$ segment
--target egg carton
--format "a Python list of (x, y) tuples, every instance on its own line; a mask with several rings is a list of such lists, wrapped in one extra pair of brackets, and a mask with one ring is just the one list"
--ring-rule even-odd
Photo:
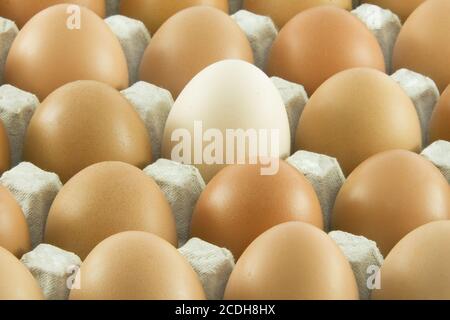
[[(75, 279), (74, 275), (80, 266), (81, 260), (74, 254), (50, 245), (42, 243), (46, 219), (51, 205), (62, 185), (55, 174), (46, 172), (29, 163), (23, 163), (7, 172), (0, 179), (0, 183), (7, 187), (13, 194), (25, 213), (29, 226), (34, 249), (22, 257), (22, 261), (36, 278), (42, 288), (47, 299), (58, 300), (67, 299), (71, 287)], [(189, 226), (195, 204), (205, 186), (203, 180), (195, 167), (161, 159), (143, 171), (154, 178), (169, 201), (176, 219), (177, 229), (180, 238), (189, 240), (178, 250), (190, 263), (199, 276), (208, 299), (218, 300), (222, 299), (228, 279), (235, 265), (234, 259), (230, 251), (198, 239), (189, 237)], [(331, 233), (330, 235), (338, 244), (348, 258), (358, 280), (362, 298), (368, 298), (367, 280), (366, 273), (369, 267), (381, 266), (380, 254), (375, 244), (364, 238), (345, 233)], [(343, 183), (343, 179), (333, 179), (333, 172), (342, 178), (342, 173), (337, 162), (326, 156), (298, 153), (290, 159), (313, 184), (319, 193), (319, 198), (334, 202), (328, 186), (332, 186), (333, 192)], [(316, 165), (310, 166), (312, 160)], [(323, 191), (326, 196), (320, 195)]]
[[(187, 257), (202, 280), (207, 296), (211, 299), (220, 299), (223, 295), (225, 285), (234, 265), (234, 261), (230, 252), (193, 238), (186, 243), (189, 238), (189, 227), (195, 204), (206, 185), (195, 167), (176, 163), (165, 159), (161, 159), (143, 170), (156, 181), (164, 193), (170, 204), (176, 220), (178, 236), (181, 244), (185, 244), (180, 251)], [(60, 272), (74, 266), (61, 263), (58, 268), (48, 265), (45, 261), (58, 261), (67, 255), (58, 249), (44, 250), (49, 259), (41, 259), (34, 265), (34, 256), (39, 257), (43, 236), (45, 223), (51, 204), (62, 185), (58, 177), (54, 174), (46, 172), (29, 163), (22, 163), (6, 173), (0, 178), (0, 182), (12, 191), (22, 208), (27, 218), (34, 247), (37, 253), (26, 258), (26, 263), (33, 266), (32, 272), (40, 282), (48, 299), (63, 299), (68, 293), (61, 286), (65, 285), (72, 274)], [(303, 151), (299, 151), (286, 160), (303, 173), (313, 186), (319, 198), (324, 215), (325, 225), (329, 230), (331, 213), (337, 193), (346, 180), (336, 159), (323, 155)], [(138, 83), (123, 92), (124, 96), (139, 110), (141, 116), (148, 126), (161, 133), (168, 113), (173, 102), (168, 92), (146, 83)], [(358, 280), (361, 298), (368, 298), (369, 294), (367, 283), (368, 277), (367, 270), (381, 265), (380, 254), (374, 243), (366, 239), (348, 234), (335, 232), (330, 234), (337, 242), (348, 258)], [(273, 79), (285, 101), (288, 110), (302, 110), (307, 100), (306, 94), (301, 86), (279, 79)], [(424, 151), (424, 155), (438, 166), (447, 176), (450, 167), (449, 150), (450, 142), (438, 141)], [(8, 91), (12, 96), (4, 100), (12, 103), (6, 107), (14, 109), (28, 100), (20, 97), (31, 97), (28, 93), (9, 87)], [(297, 122), (302, 111), (295, 113)], [(159, 119), (160, 124), (147, 121)]]
[[(37, 279), (48, 299), (66, 299), (76, 271), (80, 264), (80, 259), (73, 254), (49, 245), (42, 244), (44, 227), (50, 206), (62, 185), (55, 174), (45, 172), (31, 164), (23, 163), (1, 176), (0, 182), (11, 190), (26, 214), (32, 238), (41, 240), (34, 244), (35, 249), (22, 257), (22, 261)], [(184, 239), (189, 238), (189, 225), (195, 204), (204, 187), (204, 183), (196, 168), (192, 166), (183, 165), (167, 160), (160, 160), (143, 171), (152, 176), (161, 188), (170, 203), (176, 219), (177, 229)], [(199, 239), (193, 238), (183, 245), (178, 251), (189, 261), (201, 280), (207, 297), (214, 300), (222, 299), (226, 284), (235, 264), (232, 254), (229, 250), (215, 246)], [(361, 299), (369, 299), (371, 289), (376, 288), (377, 279), (376, 274), (384, 260), (374, 241), (362, 237), (339, 231), (332, 231), (329, 235), (343, 251), (351, 266), (358, 284)], [(323, 207), (332, 208), (337, 193), (345, 180), (337, 161), (327, 156), (304, 152), (299, 152), (287, 160), (310, 180), (316, 191)], [(449, 153), (450, 142), (438, 141), (423, 152), (442, 167), (450, 168)], [(447, 159), (447, 163), (443, 165), (443, 159)], [(31, 214), (35, 219), (29, 220)], [(38, 207), (36, 203), (43, 204)]]
[[(69, 283), (80, 262), (78, 257), (61, 249), (42, 243), (45, 224), (50, 207), (62, 184), (55, 174), (44, 171), (29, 163), (22, 163), (22, 151), (25, 132), (31, 117), (39, 103), (33, 94), (5, 85), (0, 88), (0, 117), (5, 124), (11, 144), (11, 150), (14, 167), (0, 178), (0, 183), (6, 186), (13, 193), (23, 210), (28, 222), (34, 249), (22, 258), (22, 262), (27, 265), (42, 287), (47, 299), (67, 299)], [(206, 185), (195, 167), (184, 165), (161, 159), (143, 171), (154, 178), (168, 199), (177, 222), (177, 231), (182, 247), (178, 250), (185, 256), (199, 276), (209, 299), (221, 299), (229, 276), (234, 266), (234, 260), (229, 250), (215, 246), (199, 239), (189, 239), (189, 227), (195, 203)], [(325, 227), (329, 231), (331, 227), (330, 218), (336, 195), (346, 179), (336, 159), (326, 156), (303, 151), (299, 151), (286, 160), (304, 174), (313, 186), (319, 198), (324, 215)], [(153, 154), (159, 159), (164, 125), (174, 100), (168, 91), (144, 82), (138, 82), (122, 92), (139, 113), (152, 137)], [(383, 258), (374, 241), (339, 231), (331, 231), (330, 236), (340, 247), (348, 259), (355, 274), (362, 299), (368, 299), (373, 285), (375, 271), (381, 266)], [(109, 16), (106, 21), (117, 37), (125, 52), (132, 82), (137, 80), (137, 69), (144, 50), (150, 40), (150, 34), (139, 21), (116, 15), (118, 0), (107, 1)], [(412, 99), (421, 121), (424, 142), (427, 136), (429, 119), (439, 95), (437, 88), (432, 79), (408, 70), (400, 70), (392, 76)], [(269, 50), (278, 32), (270, 18), (241, 10), (232, 15), (249, 39), (259, 67), (264, 68)], [(399, 27), (398, 20), (391, 12), (372, 5), (362, 5), (353, 11), (376, 36), (383, 50), (388, 67), (391, 60), (393, 44), (398, 34)], [(303, 86), (275, 77), (271, 79), (282, 96), (289, 118), (291, 133), (295, 133), (297, 124), (308, 98)], [(436, 165), (450, 182), (450, 142), (438, 141), (424, 150), (422, 154)], [(6, 56), (12, 42), (18, 31), (13, 22), (0, 17), (0, 71), (2, 75)], [(241, 7), (242, 1), (229, 1), (233, 8), (232, 13)]]
[[(152, 138), (153, 153), (158, 160), (164, 123), (173, 101), (168, 92), (156, 87), (149, 88), (150, 84), (138, 83), (123, 92), (130, 100), (142, 117)], [(403, 88), (414, 103), (420, 120), (424, 145), (426, 145), (428, 133), (428, 124), (439, 94), (437, 87), (431, 79), (417, 73), (402, 69), (391, 76)], [(143, 53), (150, 39), (149, 33), (143, 24), (136, 20), (116, 15), (106, 19), (124, 49), (129, 67), (131, 79), (137, 80), (137, 70)], [(2, 88), (3, 96), (12, 97), (21, 97), (22, 103), (15, 107), (15, 103), (10, 102), (0, 105), (0, 116), (7, 126), (11, 123), (8, 133), (11, 141), (13, 164), (17, 164), (20, 158), (24, 135), (28, 122), (37, 102), (33, 96), (11, 92), (15, 88), (7, 87)], [(277, 32), (270, 18), (264, 17), (245, 11), (240, 11), (233, 16), (250, 40), (259, 64), (263, 69), (271, 43), (276, 36)], [(354, 11), (378, 37), (382, 47), (391, 48), (398, 33), (399, 24), (392, 24), (399, 19), (391, 12), (373, 5), (363, 4)], [(271, 79), (279, 89), (285, 103), (289, 119), (291, 132), (293, 137), (301, 113), (308, 98), (301, 85), (290, 83), (278, 78)], [(13, 39), (17, 33), (17, 29), (11, 21), (0, 18), (0, 26), (6, 26), (0, 29), (0, 47), (7, 53)], [(386, 59), (391, 60), (392, 50), (386, 52)], [(0, 73), (6, 61), (0, 59)], [(8, 118), (16, 118), (15, 123), (11, 122)], [(158, 104), (151, 99), (157, 99)], [(389, 44), (382, 44), (389, 40)]]
[[(69, 271), (76, 267), (73, 263), (73, 255), (56, 248), (47, 246), (42, 249), (42, 245), (45, 224), (51, 204), (62, 185), (57, 175), (42, 170), (30, 163), (21, 163), (1, 176), (0, 182), (12, 192), (23, 209), (29, 225), (34, 250), (24, 258), (24, 262), (39, 281), (48, 299), (65, 299), (68, 295), (67, 282), (72, 275)], [(195, 205), (206, 184), (195, 167), (161, 159), (143, 170), (156, 181), (166, 196), (176, 219), (177, 231), (182, 247), (179, 252), (185, 255), (199, 275), (204, 286), (207, 297), (211, 299), (221, 299), (229, 276), (234, 265), (234, 259), (228, 250), (211, 245), (198, 239), (189, 240), (189, 227)], [(306, 176), (315, 188), (326, 216), (330, 216), (335, 197), (344, 181), (342, 172), (336, 160), (330, 157), (304, 152), (299, 152), (287, 160)], [(152, 133), (154, 146), (160, 147), (160, 139), (167, 115), (174, 101), (167, 91), (146, 83), (139, 82), (121, 93), (134, 105)], [(288, 82), (282, 79), (272, 79), (279, 90), (288, 109), (295, 118), (291, 123), (296, 123), (307, 100), (306, 94), (302, 86)], [(10, 110), (29, 110), (34, 111), (38, 104), (37, 99), (28, 93), (10, 86), (4, 86), (8, 94), (3, 100), (9, 103), (0, 107)], [(17, 117), (23, 121), (20, 127), (26, 128), (30, 117)], [(364, 263), (358, 260), (357, 265), (364, 265), (370, 262)], [(23, 101), (32, 102), (31, 106)], [(11, 127), (7, 121), (6, 128)], [(21, 147), (19, 142), (15, 147)]]

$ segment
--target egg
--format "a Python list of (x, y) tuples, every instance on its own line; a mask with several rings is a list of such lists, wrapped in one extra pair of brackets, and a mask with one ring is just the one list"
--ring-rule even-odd
[(404, 237), (393, 249), (384, 262), (379, 273), (380, 277), (381, 289), (372, 291), (372, 300), (450, 300), (450, 221), (439, 221), (427, 224), (414, 230)]
[(56, 172), (64, 183), (78, 172), (92, 164), (104, 161), (113, 160), (125, 162), (143, 168), (152, 162), (152, 153), (149, 135), (145, 125), (133, 107), (117, 90), (103, 83), (85, 80), (70, 83), (58, 89), (49, 96), (37, 109), (31, 120), (25, 136), (24, 151), (24, 159), (47, 171)]
[(153, 35), (165, 21), (178, 12), (184, 9), (194, 6), (210, 6), (221, 10), (226, 13), (228, 13), (228, 0), (120, 0), (120, 13), (123, 15), (134, 18), (143, 22)]
[(395, 70), (406, 68), (423, 74), (433, 79), (442, 93), (450, 83), (450, 68), (448, 68), (448, 58), (450, 55), (450, 1), (446, 0), (429, 0), (415, 10), (410, 16), (401, 30), (395, 45), (393, 55), (393, 65)]
[(241, 29), (228, 15), (217, 9), (208, 7), (193, 7), (184, 10), (171, 17), (158, 31), (152, 39), (143, 56), (139, 72), (140, 79), (164, 88), (170, 91), (175, 99), (191, 79), (204, 68), (215, 62), (226, 59), (241, 59), (253, 63), (253, 53), (247, 38)]
[(300, 222), (288, 222), (274, 227), (259, 236), (246, 250), (237, 263), (226, 286), (225, 295), (225, 300), (354, 300), (360, 298), (354, 275), (349, 263), (340, 249), (326, 233), (311, 225)]
[(289, 20), (299, 13), (305, 10), (316, 6), (327, 5), (333, 5), (348, 10), (352, 10), (352, 0), (267, 0), (263, 1), (257, 0), (244, 0), (243, 7), (245, 10), (253, 12), (260, 15), (272, 17), (271, 18), (279, 28), (283, 27)]
[(409, 232), (422, 225), (437, 220), (445, 220), (450, 218), (450, 191), (447, 181), (438, 169), (430, 162), (417, 154), (403, 150), (392, 150), (375, 155), (361, 164), (349, 177), (338, 194), (333, 211), (332, 220), (333, 229), (346, 231), (356, 235), (362, 235), (371, 240), (375, 241), (384, 256)]
[(71, 179), (61, 190), (57, 195), (49, 211), (45, 233), (45, 242), (76, 254), (83, 260), (95, 246), (103, 240), (112, 235), (124, 231), (145, 231), (153, 233), (161, 237), (176, 247), (177, 241), (175, 224), (171, 209), (164, 195), (154, 180), (135, 167), (121, 162), (103, 162), (86, 168)]
[(0, 247), (0, 300), (43, 300), (44, 298), (42, 291), (38, 284), (31, 273), (28, 270), (14, 255), (4, 248)]
[(118, 40), (104, 21), (92, 11), (84, 7), (80, 7), (79, 15), (68, 10), (71, 5), (62, 4), (45, 9), (37, 14), (24, 26), (15, 39), (8, 54), (5, 67), (5, 82), (26, 91), (36, 94), (41, 101), (53, 91), (67, 83), (78, 80), (96, 80), (110, 85), (117, 89), (125, 89), (128, 85), (128, 68), (124, 53)]
[(218, 173), (210, 182), (200, 197), (194, 211), (192, 223), (192, 236), (199, 238), (221, 247), (225, 247), (231, 251), (237, 260), (250, 243), (265, 231), (276, 225), (290, 221), (301, 221), (313, 224), (319, 228), (323, 229), (323, 219), (319, 201), (313, 188), (305, 177), (301, 173), (284, 161), (279, 160), (278, 169), (275, 175), (261, 175), (262, 164), (230, 165)]
[(14, 21), (19, 28), (20, 28), (37, 13), (51, 6), (64, 3), (77, 5), (86, 7), (93, 11), (103, 18), (105, 15), (105, 0), (35, 0), (31, 1), (27, 0), (2, 0), (0, 3), (0, 16)]
[(306, 150), (331, 156), (337, 158), (345, 174), (349, 174), (362, 162), (371, 156), (383, 151), (395, 149), (402, 149), (421, 152), (421, 129), (417, 113), (411, 100), (397, 83), (387, 75), (377, 70), (366, 68), (356, 68), (341, 72), (328, 80), (312, 95), (301, 116), (296, 135), (296, 149)]
[(399, 16), (400, 20), (404, 22), (415, 9), (422, 4), (426, 0), (410, 0), (406, 1), (390, 0), (362, 0), (362, 3), (367, 3), (376, 5), (385, 9), (391, 10), (394, 13)]
[(0, 185), (0, 246), (9, 251), (20, 259), (23, 255), (31, 250), (31, 244), (28, 226), (23, 211), (8, 189)]
[(322, 83), (335, 74), (344, 70), (357, 67), (369, 67), (385, 72), (385, 66), (383, 54), (376, 38), (360, 20), (345, 10), (331, 6), (321, 6), (306, 10), (297, 15), (284, 26), (275, 40), (271, 49), (268, 60), (267, 71), (270, 76), (277, 76), (304, 86), (310, 96)]
[(84, 261), (77, 276), (81, 289), (72, 289), (70, 293), (70, 300), (205, 300), (205, 294), (198, 276), (184, 257), (170, 244), (157, 236), (144, 232), (124, 232), (110, 237), (99, 244), (95, 248)]
[(10, 144), (8, 134), (6, 130), (2, 120), (0, 118), (0, 175), (4, 173), (5, 171), (9, 170), (11, 165), (11, 161)]
[(250, 63), (239, 60), (226, 60), (215, 63), (206, 68), (193, 78), (182, 92), (171, 109), (165, 128), (162, 145), (162, 153), (164, 158), (196, 166), (207, 183), (219, 171), (227, 165), (248, 162), (255, 158), (271, 157), (276, 158), (286, 158), (290, 153), (290, 132), (288, 118), (284, 104), (277, 89), (267, 76), (259, 69)]
[(450, 84), (445, 91), (444, 91), (433, 112), (430, 124), (430, 141), (433, 142), (439, 140), (445, 140), (450, 141)]

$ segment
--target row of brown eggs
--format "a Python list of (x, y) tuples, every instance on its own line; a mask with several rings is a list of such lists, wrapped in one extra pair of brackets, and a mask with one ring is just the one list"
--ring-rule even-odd
[[(121, 0), (119, 12), (124, 15), (143, 21), (151, 33), (155, 33), (164, 22), (171, 16), (177, 12), (189, 7), (197, 5), (204, 5), (214, 7), (228, 13), (228, 0), (186, 0), (182, 1), (142, 0)], [(263, 1), (255, 0), (246, 0), (242, 2), (244, 9), (261, 15), (270, 16), (280, 29), (292, 18), (297, 14), (307, 9), (320, 5), (334, 5), (349, 10), (352, 8), (352, 0), (267, 0)], [(1, 16), (14, 20), (20, 29), (32, 16), (50, 6), (62, 3), (69, 3), (81, 5), (87, 7), (95, 12), (101, 17), (105, 16), (105, 0), (36, 0), (31, 3), (27, 1), (27, 6), (24, 6), (24, 1), (18, 0), (14, 1), (3, 1), (0, 7)], [(375, 4), (383, 8), (390, 9), (400, 17), (404, 22), (408, 17), (424, 0), (399, 1), (393, 0), (364, 0), (363, 3), (370, 3)]]
[[(81, 29), (75, 32), (66, 27), (67, 15), (65, 6), (41, 12), (30, 20), (22, 29), (12, 48), (7, 61), (5, 75), (6, 81), (36, 94), (42, 99), (58, 87), (68, 82), (83, 79), (100, 80), (122, 90), (128, 85), (126, 62), (119, 44), (100, 18), (83, 8)], [(195, 2), (168, 1), (162, 10), (149, 10), (159, 1), (125, 1), (121, 3), (125, 7), (130, 6), (130, 16), (159, 12), (161, 21), (168, 20), (160, 27), (152, 27), (157, 30), (143, 58), (140, 70), (140, 78), (170, 90), (175, 98), (193, 76), (211, 63), (225, 59), (240, 59), (253, 62), (252, 51), (246, 37), (234, 21), (224, 12), (215, 8), (223, 6), (205, 1), (212, 6), (196, 7), (167, 18), (172, 13), (189, 6), (193, 6)], [(375, 38), (361, 22), (347, 11), (331, 6), (321, 6), (313, 10), (306, 10), (292, 18), (282, 28), (272, 48), (267, 67), (267, 73), (304, 85), (310, 95), (327, 79), (340, 71), (354, 67), (369, 67), (385, 71), (383, 55)], [(395, 70), (405, 67), (432, 77), (442, 92), (448, 84), (450, 76), (446, 68), (442, 68), (449, 51), (448, 18), (448, 0), (432, 0), (421, 6), (406, 22), (400, 34), (394, 50), (393, 64)], [(261, 1), (256, 4), (248, 4), (253, 11), (270, 14), (275, 11), (275, 3)], [(19, 8), (9, 8), (7, 2), (0, 11), (14, 18)], [(303, 8), (291, 8), (286, 4), (287, 12), (298, 12)], [(35, 80), (45, 74), (46, 81)], [(39, 8), (30, 8), (29, 16)], [(102, 64), (95, 63), (100, 56)], [(33, 51), (33, 57), (28, 56), (29, 51)], [(313, 4), (302, 4), (307, 8)], [(95, 9), (94, 3), (88, 5)], [(159, 20), (154, 17), (150, 21)], [(344, 8), (349, 6), (340, 4)]]
[[(89, 165), (108, 160), (122, 161), (143, 168), (153, 162), (151, 143), (145, 125), (129, 102), (116, 90), (102, 83), (93, 81), (77, 81), (63, 86), (48, 96), (38, 108), (31, 120), (25, 137), (24, 160), (32, 162), (44, 170), (57, 173), (65, 183), (75, 174)], [(417, 114), (410, 99), (394, 81), (383, 73), (368, 68), (358, 68), (344, 71), (327, 80), (311, 97), (299, 121), (295, 142), (296, 150), (307, 150), (332, 156), (338, 159), (346, 175), (350, 174), (360, 163), (374, 154), (391, 149), (402, 149), (419, 152), (422, 147), (420, 126)], [(201, 121), (201, 130), (217, 129), (225, 138), (227, 129), (277, 130), (279, 135), (276, 141), (266, 140), (267, 148), (272, 148), (274, 142), (278, 147), (276, 156), (286, 159), (291, 153), (291, 140), (288, 121), (282, 101), (277, 91), (266, 75), (251, 64), (236, 60), (229, 60), (216, 63), (202, 71), (188, 84), (173, 106), (166, 124), (162, 148), (163, 156), (168, 159), (174, 159), (173, 152), (181, 143), (172, 137), (181, 128), (187, 132), (186, 140), (191, 139), (202, 143), (202, 157), (209, 144), (204, 140), (203, 131), (198, 135), (196, 121)], [(439, 101), (431, 121), (431, 141), (448, 139), (449, 89)], [(228, 162), (219, 159), (213, 163), (203, 162), (196, 164), (205, 181), (209, 181)], [(187, 163), (195, 163), (195, 142), (182, 140), (186, 150), (192, 150), (191, 155), (182, 159)], [(8, 139), (5, 133), (3, 147), (5, 159), (2, 165), (6, 171), (9, 161)], [(226, 145), (216, 143), (215, 148), (226, 156)], [(358, 96), (351, 93), (358, 90)]]
[[(103, 163), (83, 169), (93, 163), (105, 160), (94, 157), (103, 155), (139, 166), (148, 165), (150, 152), (140, 155), (141, 150), (148, 150), (148, 136), (144, 140), (143, 126), (117, 91), (95, 82), (78, 82), (66, 85), (49, 96), (40, 107), (30, 126), (28, 153), (37, 164), (43, 158), (42, 167), (59, 173), (65, 181), (76, 174), (64, 187), (51, 209), (45, 240), (86, 258), (81, 271), (82, 291), (73, 291), (72, 298), (123, 298), (122, 292), (130, 292), (129, 298), (203, 298), (204, 294), (192, 270), (173, 248), (159, 238), (143, 233), (120, 234), (102, 241), (109, 236), (125, 230), (149, 231), (176, 245), (174, 221), (166, 201), (152, 180), (134, 167), (120, 163)], [(317, 148), (334, 146), (308, 130), (318, 123), (322, 124), (321, 133), (331, 132), (333, 142), (343, 139), (338, 151), (328, 149), (323, 152), (338, 157), (348, 174), (356, 167), (339, 195), (335, 210), (335, 223), (340, 229), (364, 235), (377, 241), (386, 254), (408, 232), (424, 223), (448, 218), (449, 206), (448, 185), (436, 168), (415, 154), (400, 150), (378, 155), (362, 162), (373, 154), (388, 149), (399, 148), (417, 151), (420, 147), (420, 129), (412, 104), (394, 83), (380, 72), (364, 69), (353, 69), (329, 79), (313, 96), (298, 127), (315, 138)], [(226, 298), (357, 298), (356, 285), (350, 268), (342, 254), (326, 235), (318, 229), (299, 223), (270, 228), (286, 221), (299, 220), (322, 227), (321, 216), (316, 195), (303, 176), (281, 161), (279, 174), (267, 177), (260, 176), (253, 166), (230, 166), (216, 174), (221, 168), (200, 168), (207, 180), (212, 179), (197, 206), (193, 223), (193, 235), (199, 235), (204, 239), (230, 248), (239, 260), (226, 292)], [(168, 123), (168, 137), (171, 129), (186, 126), (199, 116), (214, 128), (238, 127), (273, 126), (283, 131), (281, 156), (289, 154), (289, 131), (281, 100), (263, 73), (243, 62), (227, 61), (209, 67), (194, 78), (180, 95)], [(401, 278), (393, 263), (393, 271), (387, 272), (389, 281), (412, 279), (404, 273)], [(119, 138), (106, 141), (103, 132), (121, 137), (130, 137), (130, 142), (113, 145)], [(443, 231), (417, 236), (431, 238), (433, 243), (445, 236)], [(356, 139), (361, 139), (361, 153), (348, 150)], [(99, 118), (106, 120), (105, 130), (88, 123)], [(70, 133), (60, 139), (51, 129), (61, 122), (55, 129)], [(47, 157), (48, 145), (60, 151), (55, 156)], [(231, 113), (242, 118), (238, 125), (234, 115), (227, 124), (226, 115)], [(383, 132), (377, 124), (381, 122), (390, 135), (378, 137)], [(448, 287), (436, 292), (448, 298)], [(93, 129), (82, 138), (78, 134), (89, 127)], [(105, 143), (105, 151), (95, 153), (96, 148)], [(412, 248), (405, 245), (406, 249), (395, 250), (403, 254)], [(445, 266), (445, 258), (433, 260)], [(124, 146), (132, 148), (135, 152), (120, 150)], [(386, 98), (386, 92), (391, 92), (385, 102), (374, 98)], [(360, 136), (364, 129), (373, 136)], [(137, 159), (115, 158), (117, 154)], [(87, 155), (86, 159), (74, 158), (78, 154)], [(344, 12), (321, 8), (322, 12)], [(247, 102), (245, 108), (239, 104), (239, 99)], [(374, 100), (373, 107), (362, 108)], [(342, 118), (336, 128), (329, 127)], [(423, 247), (424, 256), (432, 254)], [(354, 123), (354, 113), (361, 124)], [(287, 206), (280, 216), (280, 206)], [(342, 94), (330, 99), (333, 92)], [(430, 271), (438, 268), (430, 263)], [(190, 12), (208, 12), (195, 9)], [(199, 99), (199, 92), (206, 92)], [(360, 217), (360, 211), (368, 214)]]
[[(274, 176), (261, 176), (258, 165), (236, 165), (225, 168), (210, 182), (196, 205), (192, 225), (192, 235), (231, 249), (238, 262), (225, 291), (225, 299), (358, 299), (358, 290), (350, 265), (336, 244), (321, 230), (323, 226), (321, 211), (316, 195), (304, 176), (282, 161), (280, 171)], [(78, 275), (81, 286), (71, 291), (71, 299), (204, 299), (204, 294), (197, 276), (175, 249), (176, 241), (175, 225), (167, 202), (155, 182), (133, 166), (118, 162), (104, 162), (92, 166), (80, 172), (63, 187), (51, 207), (46, 228), (45, 241), (78, 254), (84, 261)], [(379, 154), (367, 160), (352, 173), (338, 195), (333, 215), (333, 224), (335, 228), (367, 236), (377, 241), (387, 258), (381, 270), (382, 290), (374, 292), (374, 298), (450, 298), (448, 282), (439, 283), (438, 271), (447, 278), (449, 265), (447, 248), (444, 244), (448, 240), (450, 197), (448, 185), (438, 169), (426, 160), (411, 152), (395, 150)], [(1, 298), (39, 298), (35, 282), (24, 267), (11, 254), (1, 249), (0, 259), (1, 277), (8, 276), (8, 281), (0, 293)], [(22, 213), (12, 203), (7, 214), (16, 219), (15, 231), (7, 230), (1, 245), (7, 248), (20, 248), (22, 254), (29, 242), (18, 236), (27, 232)], [(421, 263), (416, 263), (419, 252)], [(13, 198), (5, 191), (5, 197)]]

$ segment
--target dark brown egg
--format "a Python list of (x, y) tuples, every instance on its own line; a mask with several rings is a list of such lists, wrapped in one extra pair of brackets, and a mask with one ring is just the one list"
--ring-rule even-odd
[(199, 278), (187, 261), (171, 244), (152, 234), (143, 232), (123, 232), (110, 237), (100, 243), (95, 248), (84, 261), (77, 276), (80, 284), (80, 289), (71, 289), (70, 300), (206, 300), (205, 295)]
[(325, 81), (336, 73), (347, 69), (359, 67), (369, 67), (385, 72), (385, 67), (383, 54), (375, 37), (360, 20), (346, 10), (330, 6), (321, 6), (306, 10), (297, 15), (282, 28), (271, 49), (267, 69), (268, 75), (277, 76), (296, 83), (302, 84), (310, 96)]
[(144, 54), (140, 68), (140, 79), (154, 84), (169, 90), (175, 98), (192, 78), (206, 67), (216, 62), (227, 59), (239, 59), (253, 63), (253, 53), (246, 35), (232, 18), (218, 9), (202, 6), (198, 6), (183, 10), (167, 20), (154, 36)]
[(150, 138), (143, 122), (131, 104), (115, 89), (102, 83), (93, 81), (78, 81), (66, 85), (53, 92), (37, 109), (31, 120), (25, 137), (24, 154), (25, 160), (30, 162), (45, 170), (57, 173), (64, 183), (78, 172), (92, 164), (104, 161), (122, 161), (143, 168), (152, 162), (152, 155)]
[(424, 158), (412, 152), (400, 150), (394, 150), (375, 155), (363, 163), (350, 175), (340, 191), (337, 197), (332, 218), (333, 229), (346, 231), (356, 235), (362, 235), (376, 242), (384, 256), (407, 234), (419, 226), (438, 220), (447, 220), (450, 216), (450, 190), (446, 180), (438, 169), (430, 162)]
[(37, 14), (24, 26), (15, 39), (9, 52), (5, 67), (5, 82), (32, 93), (36, 94), (41, 101), (57, 88), (69, 82), (80, 80), (96, 80), (108, 84), (117, 89), (125, 89), (128, 85), (128, 66), (121, 45), (106, 23), (98, 15), (82, 6), (79, 13), (67, 12), (70, 5), (61, 4), (46, 9)]
[(263, 165), (238, 165), (228, 166), (217, 174), (209, 183), (199, 199), (194, 212), (192, 223), (192, 236), (197, 237), (217, 245), (230, 249), (237, 260), (249, 244), (263, 232), (278, 224), (290, 221), (301, 221), (310, 223), (319, 228), (323, 228), (323, 217), (318, 199), (313, 188), (303, 175), (294, 168), (282, 160), (277, 160), (279, 167), (276, 175), (263, 175)]
[(89, 167), (79, 173), (66, 184), (57, 195), (50, 209), (45, 232), (45, 242), (77, 254), (83, 260), (95, 246), (103, 240), (110, 236), (123, 231), (144, 231), (153, 233), (165, 239), (175, 246), (177, 245), (177, 239), (174, 218), (169, 205), (164, 195), (154, 180), (135, 167), (124, 163), (116, 162), (104, 162)]

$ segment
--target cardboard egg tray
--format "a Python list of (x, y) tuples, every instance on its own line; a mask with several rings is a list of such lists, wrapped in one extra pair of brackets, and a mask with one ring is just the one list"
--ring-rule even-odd
[[(118, 0), (107, 0), (108, 24), (121, 43), (127, 59), (132, 85), (121, 93), (133, 105), (145, 123), (152, 139), (153, 155), (157, 161), (143, 171), (156, 181), (168, 199), (176, 220), (179, 243), (179, 251), (190, 263), (199, 276), (209, 299), (222, 299), (225, 287), (235, 262), (230, 251), (198, 239), (189, 239), (189, 228), (194, 207), (206, 184), (196, 168), (160, 158), (162, 137), (165, 123), (174, 101), (170, 93), (166, 90), (144, 82), (137, 82), (137, 72), (141, 57), (151, 38), (143, 22), (117, 15)], [(29, 269), (41, 286), (47, 299), (57, 300), (69, 298), (68, 281), (73, 277), (81, 263), (79, 257), (56, 247), (42, 243), (45, 225), (49, 209), (62, 184), (57, 175), (44, 171), (30, 163), (22, 162), (22, 151), (25, 133), (29, 122), (39, 103), (35, 95), (4, 84), (0, 89), (0, 116), (7, 130), (11, 146), (12, 169), (1, 176), (0, 183), (9, 189), (22, 207), (30, 229), (33, 250), (23, 256), (21, 260)], [(299, 151), (286, 160), (305, 175), (316, 191), (323, 211), (326, 231), (330, 231), (330, 215), (338, 192), (346, 180), (337, 160), (327, 156), (304, 151)], [(383, 262), (383, 258), (374, 241), (340, 231), (331, 231), (330, 236), (340, 247), (349, 261), (357, 279), (361, 299), (368, 299), (377, 281), (373, 277)], [(270, 18), (254, 14), (240, 9), (243, 0), (229, 0), (232, 16), (248, 37), (255, 55), (255, 64), (262, 68), (265, 64), (269, 50), (278, 32)], [(422, 127), (424, 145), (427, 145), (428, 124), (434, 107), (439, 97), (439, 91), (432, 80), (420, 74), (403, 69), (392, 75), (413, 101), (419, 116)], [(385, 57), (386, 65), (390, 67), (393, 47), (401, 26), (400, 20), (391, 12), (372, 5), (361, 5), (351, 12), (363, 21), (379, 41)], [(275, 77), (271, 79), (284, 100), (293, 137), (301, 114), (308, 98), (303, 86)], [(426, 148), (421, 154), (437, 166), (450, 183), (450, 142), (438, 141)], [(2, 78), (6, 57), (11, 44), (19, 31), (13, 22), (0, 17), (0, 83)]]

